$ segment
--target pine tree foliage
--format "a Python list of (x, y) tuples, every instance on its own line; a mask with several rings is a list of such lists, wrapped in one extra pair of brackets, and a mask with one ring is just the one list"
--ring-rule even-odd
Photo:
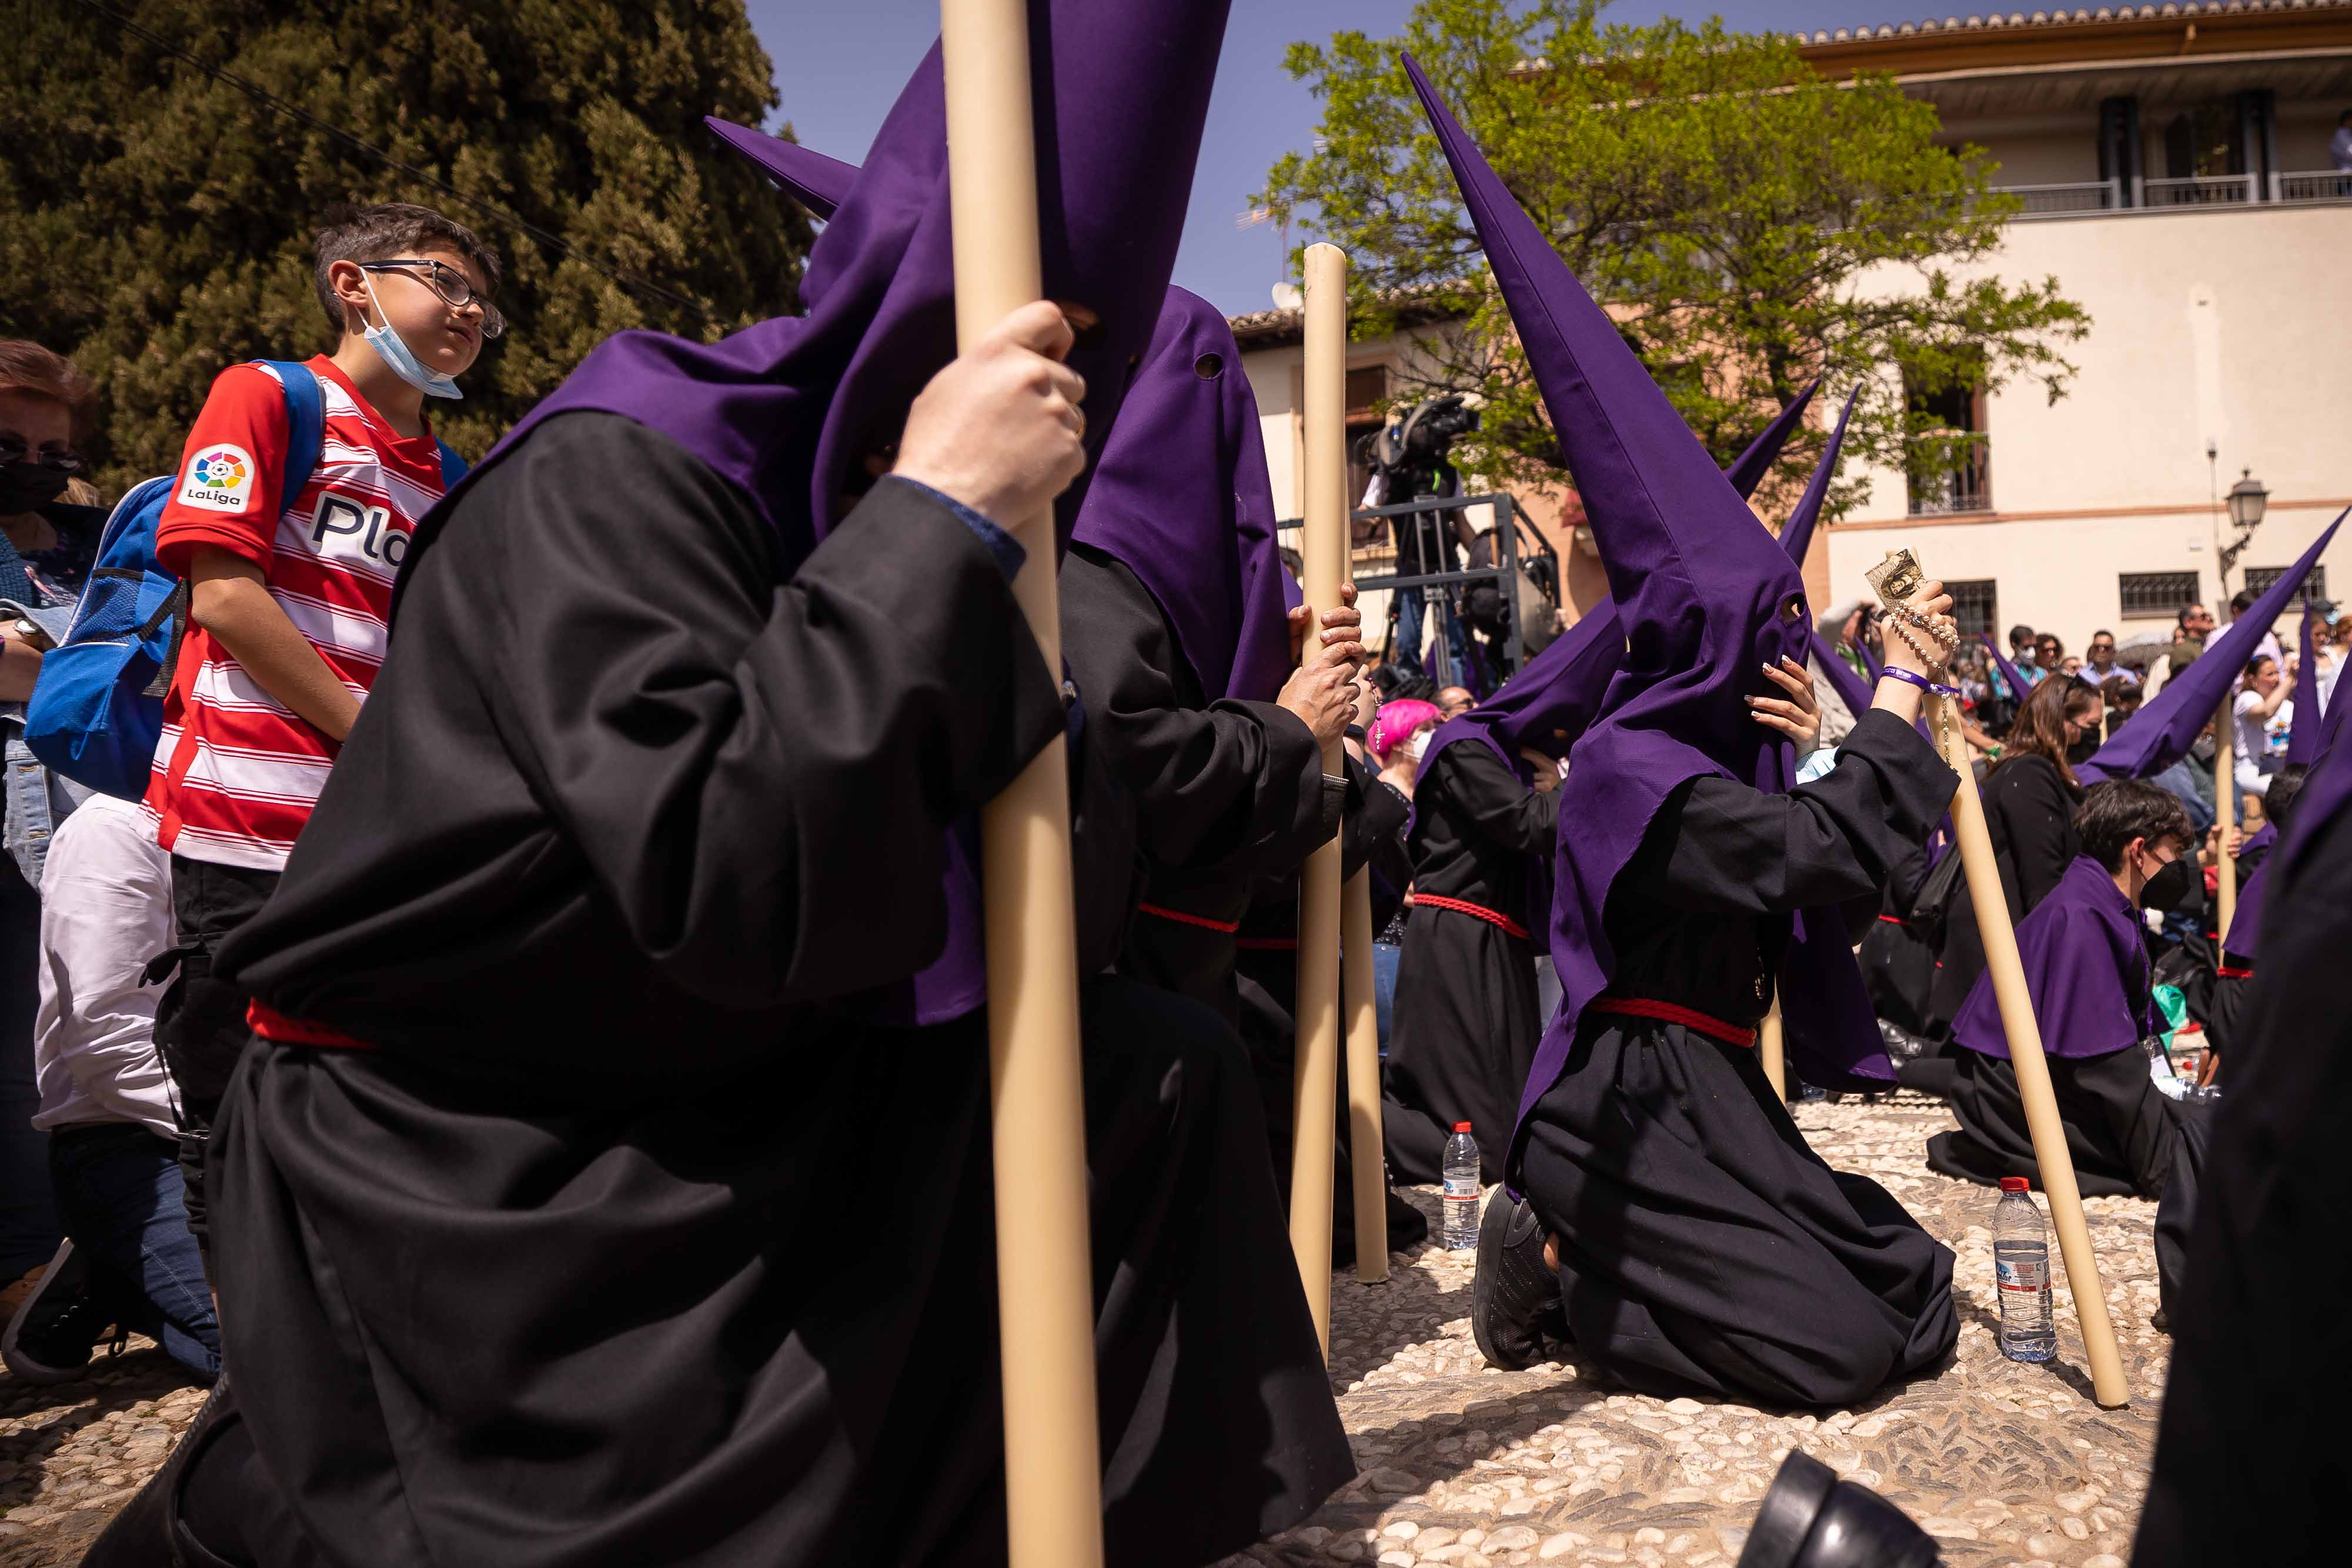
[[(2088, 331), (2089, 317), (2050, 279), (2006, 283), (1990, 269), (2017, 202), (1993, 187), (1997, 168), (1978, 148), (1940, 146), (1937, 114), (1884, 76), (1832, 85), (1817, 77), (1787, 38), (1731, 34), (1719, 20), (1604, 26), (1600, 0), (1418, 0), (1399, 39), (1350, 31), (1292, 47), (1286, 63), (1324, 104), (1314, 150), (1277, 161), (1257, 202), (1349, 251), (1359, 329), (1378, 332), (1433, 313), (1464, 320), (1465, 329), (1437, 336), (1404, 396), (1463, 390), (1485, 399), (1484, 448), (1465, 454), (1487, 478), (1547, 484), (1563, 477), (1559, 450), (1446, 166), (1398, 59), (1409, 48), (1510, 189), (1593, 293), (1712, 453), (1727, 463), (1817, 373), (1834, 400), (1858, 382), (1865, 388), (1847, 447), (1850, 476), (1865, 463), (1933, 475), (1967, 460), (1966, 444), (1927, 407), (1938, 393), (2029, 378), (2056, 400), (2074, 372), (2063, 350)], [(1769, 513), (1793, 501), (1826, 439), (1818, 423), (1790, 448), (1763, 497)], [(1832, 509), (1853, 501), (1864, 481), (1852, 477), (1832, 491)]]
[(14, 10), (10, 69), (0, 82), (0, 143), (10, 147), (11, 179), (0, 184), (0, 335), (34, 339), (71, 356), (100, 386), (100, 431), (90, 445), (103, 490), (172, 467), (214, 376), (240, 359), (308, 357), (334, 344), (310, 278), (317, 219), (335, 202), (415, 201), (466, 224), (502, 253), (508, 331), (462, 380), (463, 402), (433, 406), (437, 434), (475, 457), (600, 341), (620, 329), (646, 326), (706, 339), (792, 308), (810, 232), (806, 217), (707, 134), (705, 112), (757, 124), (776, 103), (770, 62), (736, 0), (106, 0), (107, 6), (203, 61), (560, 238), (557, 249), (489, 212), (467, 208), (345, 141), (282, 114), (72, 0), (39, 0)]

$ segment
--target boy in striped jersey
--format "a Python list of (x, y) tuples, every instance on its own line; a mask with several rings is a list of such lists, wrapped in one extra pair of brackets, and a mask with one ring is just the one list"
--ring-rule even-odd
[(307, 361), (323, 396), (323, 437), (310, 478), (295, 495), (282, 491), (290, 440), (285, 391), (270, 367), (239, 363), (219, 375), (187, 440), (178, 482), (157, 529), (158, 559), (192, 585), (191, 609), (144, 806), (171, 857), (178, 973), (159, 1006), (157, 1033), (177, 1094), (188, 1207), (198, 1240), (205, 1243), (202, 1179), (211, 1118), (247, 1038), (245, 993), (212, 974), (216, 946), (267, 901), (384, 656), (390, 595), (414, 525), (443, 494), (445, 474), (424, 401), (461, 396), (454, 382), (504, 325), (490, 299), (500, 277), (498, 254), (464, 227), (424, 207), (390, 204), (331, 214), (317, 242), (314, 287), (341, 340), (333, 352)]

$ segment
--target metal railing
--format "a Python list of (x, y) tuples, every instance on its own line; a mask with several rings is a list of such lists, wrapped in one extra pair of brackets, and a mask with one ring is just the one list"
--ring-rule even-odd
[(2254, 174), (2214, 176), (2194, 176), (2174, 179), (2150, 179), (2143, 181), (2144, 204), (2151, 208), (2230, 206), (2252, 204), (2261, 201), (2261, 180)]
[[(1500, 492), (1462, 497), (1422, 497), (1402, 504), (1354, 510), (1350, 515), (1351, 524), (1465, 511), (1475, 507), (1492, 506), (1496, 545), (1494, 564), (1454, 570), (1401, 575), (1392, 570), (1397, 553), (1390, 541), (1350, 547), (1353, 560), (1389, 560), (1392, 569), (1385, 575), (1357, 576), (1354, 580), (1360, 594), (1419, 587), (1448, 588), (1491, 580), (1499, 589), (1507, 629), (1503, 647), (1496, 651), (1507, 662), (1497, 679), (1515, 674), (1528, 655), (1520, 617), (1519, 584), (1524, 567), (1549, 559), (1554, 585), (1560, 583), (1560, 567), (1551, 545), (1531, 528), (1532, 546), (1523, 550), (1518, 509), (1513, 497)], [(1297, 548), (1303, 537), (1303, 521), (1292, 517), (1276, 522), (1277, 541)], [(1438, 624), (1437, 646), (1442, 666), (1450, 660), (1443, 623)], [(1453, 537), (1449, 528), (1444, 534), (1449, 559)], [(1557, 609), (1557, 594), (1544, 594)]]
[(2163, 179), (2105, 180), (1998, 187), (1999, 193), (2018, 197), (2023, 204), (2012, 221), (2192, 209), (2235, 208), (2270, 204), (2352, 203), (2352, 172), (2316, 171)]
[(2022, 210), (2014, 215), (2019, 220), (2121, 210), (2124, 206), (2122, 182), (2113, 179), (2103, 181), (2001, 187), (2001, 193), (2017, 196), (2023, 202)]
[(1990, 510), (1989, 444), (1980, 436), (1972, 442), (1956, 463), (1927, 469), (1916, 469), (1908, 476), (1908, 512), (1913, 517), (1940, 516)]
[(2326, 171), (2301, 172), (2273, 173), (2272, 201), (2283, 203), (2338, 202), (2352, 201), (2352, 172)]

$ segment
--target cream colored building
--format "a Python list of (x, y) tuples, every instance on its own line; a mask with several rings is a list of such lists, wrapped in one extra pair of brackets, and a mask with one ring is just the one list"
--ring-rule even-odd
[[(2228, 577), (2231, 591), (2289, 566), (2352, 497), (2352, 177), (2333, 171), (2328, 140), (2352, 99), (2352, 4), (2231, 3), (2024, 14), (1814, 35), (1805, 52), (1826, 76), (1887, 70), (1939, 110), (1948, 141), (1985, 146), (2027, 206), (1990, 269), (2016, 282), (2050, 277), (2092, 317), (2090, 335), (2066, 351), (2080, 372), (2055, 405), (2034, 384), (2018, 383), (1955, 410), (1981, 433), (1981, 460), (1968, 473), (1913, 476), (1876, 470), (1867, 499), (1824, 533), (1826, 585), (1843, 594), (1891, 547), (1910, 545), (1934, 572), (1970, 585), (1971, 607), (1981, 622), (2055, 631), (2074, 652), (2099, 628), (2126, 643), (2168, 629), (2180, 602), (2227, 599), (2218, 575), (2216, 498), (2249, 470), (2270, 492), (2266, 518)], [(2322, 559), (2330, 591), (2352, 599), (2352, 528)], [(1868, 285), (1891, 290), (1916, 285), (1892, 276)]]
[[(1885, 70), (1939, 109), (1948, 141), (1987, 147), (2027, 206), (1988, 267), (2012, 281), (2051, 277), (2092, 317), (2091, 333), (2065, 351), (2079, 371), (2055, 405), (2030, 382), (1954, 401), (1949, 423), (1977, 434), (1978, 457), (1958, 473), (1871, 472), (1868, 497), (1817, 537), (1808, 579), (1818, 603), (1862, 592), (1861, 570), (1900, 544), (1962, 589), (1976, 625), (2054, 630), (2074, 652), (2099, 628), (2127, 643), (2168, 630), (2180, 603), (2228, 598), (2217, 579), (2217, 499), (2248, 469), (2269, 491), (2266, 519), (2228, 577), (2231, 591), (2287, 567), (2352, 497), (2352, 176), (2333, 171), (2328, 140), (2352, 99), (2352, 0), (2231, 0), (2215, 4), (1971, 16), (1811, 36), (1803, 52), (1826, 77)], [(1259, 404), (1277, 505), (1297, 515), (1297, 315), (1276, 309), (1234, 321)], [(1527, 509), (1560, 547), (1574, 603), (1604, 591), (1589, 552), (1575, 549), (1554, 498), (1522, 496)], [(1351, 404), (1366, 404), (1410, 342), (1355, 345)], [(2322, 559), (2329, 592), (2352, 602), (2352, 528)], [(1865, 288), (1893, 290), (1918, 285), (1909, 274), (1865, 278)]]

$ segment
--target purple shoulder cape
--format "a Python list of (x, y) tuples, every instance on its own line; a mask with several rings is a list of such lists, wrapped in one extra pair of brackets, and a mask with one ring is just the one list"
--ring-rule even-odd
[[(2081, 855), (2070, 864), (2057, 887), (2019, 924), (2016, 934), (2037, 1022), (2047, 1055), (2079, 1059), (2104, 1056), (2134, 1045), (2155, 1030), (2145, 1002), (2150, 967), (2137, 911), (2096, 861)], [(1974, 985), (1951, 1026), (1954, 1041), (1980, 1054), (2007, 1059), (2010, 1051), (1988, 971)]]

